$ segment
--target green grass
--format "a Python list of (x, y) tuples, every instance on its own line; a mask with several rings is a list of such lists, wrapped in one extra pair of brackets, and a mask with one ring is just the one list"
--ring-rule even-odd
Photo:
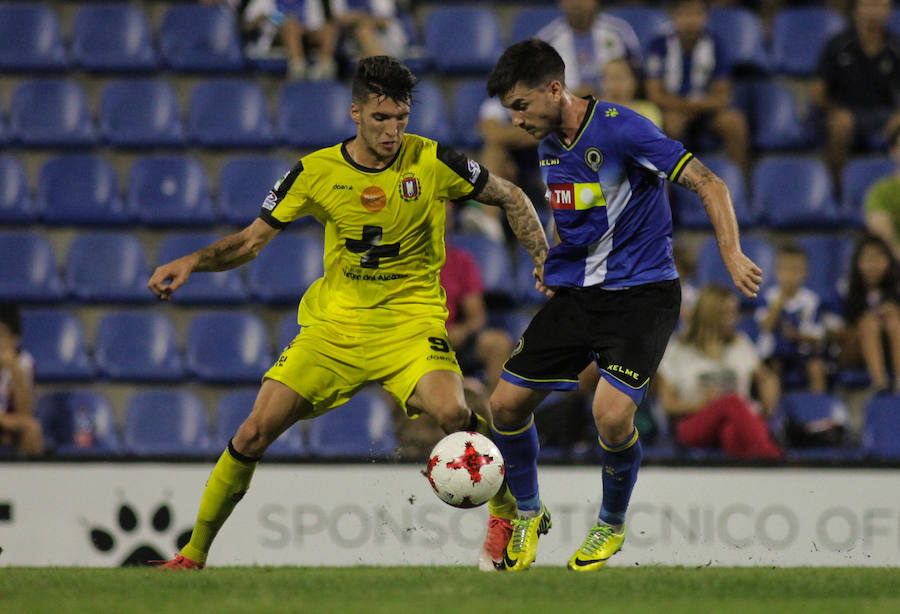
[(21, 614), (117, 613), (192, 614), (211, 612), (239, 612), (243, 614), (303, 612), (370, 613), (562, 614), (566, 612), (591, 613), (717, 614), (900, 613), (900, 568), (680, 568), (658, 567), (611, 568), (579, 576), (560, 568), (536, 568), (524, 573), (485, 574), (469, 568), (378, 567), (326, 568), (259, 567), (253, 568), (211, 568), (198, 573), (162, 572), (146, 568), (114, 569), (68, 568), (0, 568), (0, 611)]

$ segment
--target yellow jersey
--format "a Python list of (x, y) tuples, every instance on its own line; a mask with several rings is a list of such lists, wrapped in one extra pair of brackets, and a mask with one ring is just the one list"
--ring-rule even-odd
[(416, 135), (406, 134), (396, 157), (383, 169), (372, 169), (357, 164), (346, 151), (346, 142), (311, 153), (300, 160), (274, 187), (262, 206), (260, 217), (274, 228), (281, 229), (300, 216), (311, 215), (325, 227), (324, 255), (324, 277), (314, 282), (301, 299), (297, 322), (304, 327), (320, 321), (339, 325), (343, 329), (364, 332), (420, 318), (447, 318), (445, 295), (440, 283), (440, 271), (445, 259), (444, 232), (447, 200), (475, 198), (488, 181), (488, 170), (449, 147)]

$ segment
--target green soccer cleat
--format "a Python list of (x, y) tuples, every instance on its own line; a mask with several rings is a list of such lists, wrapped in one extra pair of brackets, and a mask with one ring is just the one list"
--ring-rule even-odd
[(512, 535), (503, 556), (504, 565), (506, 570), (516, 571), (528, 569), (535, 560), (538, 540), (540, 535), (547, 534), (552, 525), (550, 513), (542, 503), (540, 515), (528, 518), (518, 518), (512, 521)]
[(574, 571), (589, 571), (600, 569), (610, 557), (620, 550), (625, 538), (625, 528), (623, 527), (621, 533), (615, 533), (611, 526), (599, 523), (591, 529), (582, 545), (569, 560), (567, 568)]

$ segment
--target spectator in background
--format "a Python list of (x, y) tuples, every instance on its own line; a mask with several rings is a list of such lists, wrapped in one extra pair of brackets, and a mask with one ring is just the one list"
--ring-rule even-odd
[(336, 21), (350, 48), (346, 54), (355, 63), (359, 58), (380, 55), (388, 55), (403, 59), (407, 53), (408, 37), (398, 18), (397, 4), (395, 0), (341, 0), (343, 7), (336, 7)]
[[(295, 80), (305, 79), (318, 80), (334, 79), (337, 75), (338, 67), (335, 54), (338, 40), (338, 30), (335, 23), (332, 0), (276, 0), (276, 8), (283, 16), (283, 23), (281, 33), (288, 57), (288, 78)], [(317, 49), (316, 61), (310, 65), (307, 61), (306, 46)]]
[(856, 0), (853, 13), (854, 21), (852, 27), (833, 37), (824, 48), (819, 61), (818, 74), (811, 87), (812, 100), (825, 112), (826, 148), (826, 159), (836, 183), (851, 151), (855, 149), (869, 149), (884, 142), (893, 128), (900, 125), (900, 38), (888, 32), (887, 23), (891, 10), (891, 0)]
[[(446, 302), (449, 313), (446, 323), (449, 339), (464, 376), (470, 376), (479, 369), (484, 369), (484, 380), (489, 389), (493, 389), (498, 381), (504, 365), (513, 348), (513, 342), (509, 334), (502, 330), (487, 327), (487, 312), (483, 291), (480, 269), (472, 255), (448, 242), (446, 246), (446, 259), (440, 274), (441, 284), (446, 294)], [(448, 235), (453, 212), (452, 204), (447, 204), (447, 217)]]
[(636, 98), (639, 86), (639, 82), (631, 64), (626, 58), (618, 58), (607, 62), (603, 70), (603, 86), (599, 97), (603, 100), (626, 106), (646, 117), (659, 127), (662, 127), (662, 113), (658, 106), (648, 100)]
[[(764, 416), (774, 412), (780, 393), (777, 376), (765, 366), (751, 340), (736, 328), (738, 317), (738, 297), (725, 288), (717, 285), (710, 285), (701, 290), (687, 329), (681, 338), (670, 342), (657, 374), (659, 402), (674, 423), (674, 431), (677, 442), (684, 447), (720, 447), (729, 458), (781, 458), (782, 452), (770, 435)], [(754, 384), (758, 392), (759, 404), (751, 396), (751, 389)]]
[(872, 185), (866, 195), (864, 205), (866, 225), (869, 232), (882, 238), (890, 247), (896, 259), (900, 258), (900, 123), (893, 130), (889, 140), (890, 147), (889, 152), (897, 167), (893, 173)]
[[(854, 253), (846, 291), (843, 298), (843, 310), (844, 328), (836, 334), (841, 348), (837, 361), (840, 367), (852, 367), (864, 365), (869, 375), (873, 391), (877, 393), (894, 391), (900, 392), (900, 290), (900, 271), (889, 247), (883, 239), (874, 235), (867, 235), (858, 242)], [(894, 375), (893, 383), (888, 373), (892, 371)]]
[(683, 141), (688, 148), (697, 148), (692, 142), (699, 133), (709, 130), (721, 139), (728, 157), (741, 168), (746, 170), (748, 162), (749, 129), (744, 113), (730, 107), (731, 91), (729, 68), (723, 61), (722, 44), (707, 27), (708, 11), (705, 0), (674, 0), (671, 9), (672, 30), (653, 39), (649, 46), (645, 65), (647, 97), (662, 109), (664, 131), (672, 138)]
[(785, 245), (778, 250), (775, 271), (776, 284), (763, 293), (761, 304), (754, 314), (760, 330), (757, 346), (767, 365), (780, 376), (783, 388), (787, 377), (798, 374), (806, 379), (810, 392), (823, 393), (827, 391), (827, 370), (823, 355), (825, 330), (820, 318), (821, 300), (817, 293), (804, 286), (808, 273), (808, 264), (805, 252), (795, 245)]
[(19, 347), (21, 339), (21, 316), (17, 306), (10, 304), (0, 304), (0, 446), (15, 446), (22, 455), (35, 456), (43, 454), (44, 449), (41, 425), (32, 413), (34, 388), (33, 375), (33, 360), (30, 354)]

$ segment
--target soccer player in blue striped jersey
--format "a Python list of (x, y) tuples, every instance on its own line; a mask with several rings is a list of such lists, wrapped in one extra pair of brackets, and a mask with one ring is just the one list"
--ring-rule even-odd
[(495, 440), (506, 460), (508, 484), (517, 501), (518, 513), (504, 558), (507, 570), (527, 569), (535, 559), (539, 536), (551, 528), (551, 516), (539, 497), (537, 473), (538, 440), (532, 412), (551, 390), (576, 390), (578, 374), (593, 361), (600, 375), (592, 406), (602, 451), (602, 503), (597, 522), (567, 565), (576, 572), (598, 569), (621, 548), (625, 535), (625, 515), (641, 459), (641, 447), (633, 419), (679, 318), (680, 288), (672, 256), (672, 221), (665, 181), (676, 182), (698, 193), (714, 226), (722, 258), (736, 286), (749, 297), (756, 297), (762, 277), (760, 268), (742, 253), (736, 219), (727, 186), (678, 142), (665, 136), (652, 122), (623, 106), (575, 96), (565, 87), (565, 63), (551, 45), (533, 38), (507, 48), (492, 71), (486, 89), (511, 111), (513, 124), (539, 139), (539, 163), (559, 238), (548, 254), (538, 289), (556, 291), (531, 322), (508, 361), (491, 401)]

